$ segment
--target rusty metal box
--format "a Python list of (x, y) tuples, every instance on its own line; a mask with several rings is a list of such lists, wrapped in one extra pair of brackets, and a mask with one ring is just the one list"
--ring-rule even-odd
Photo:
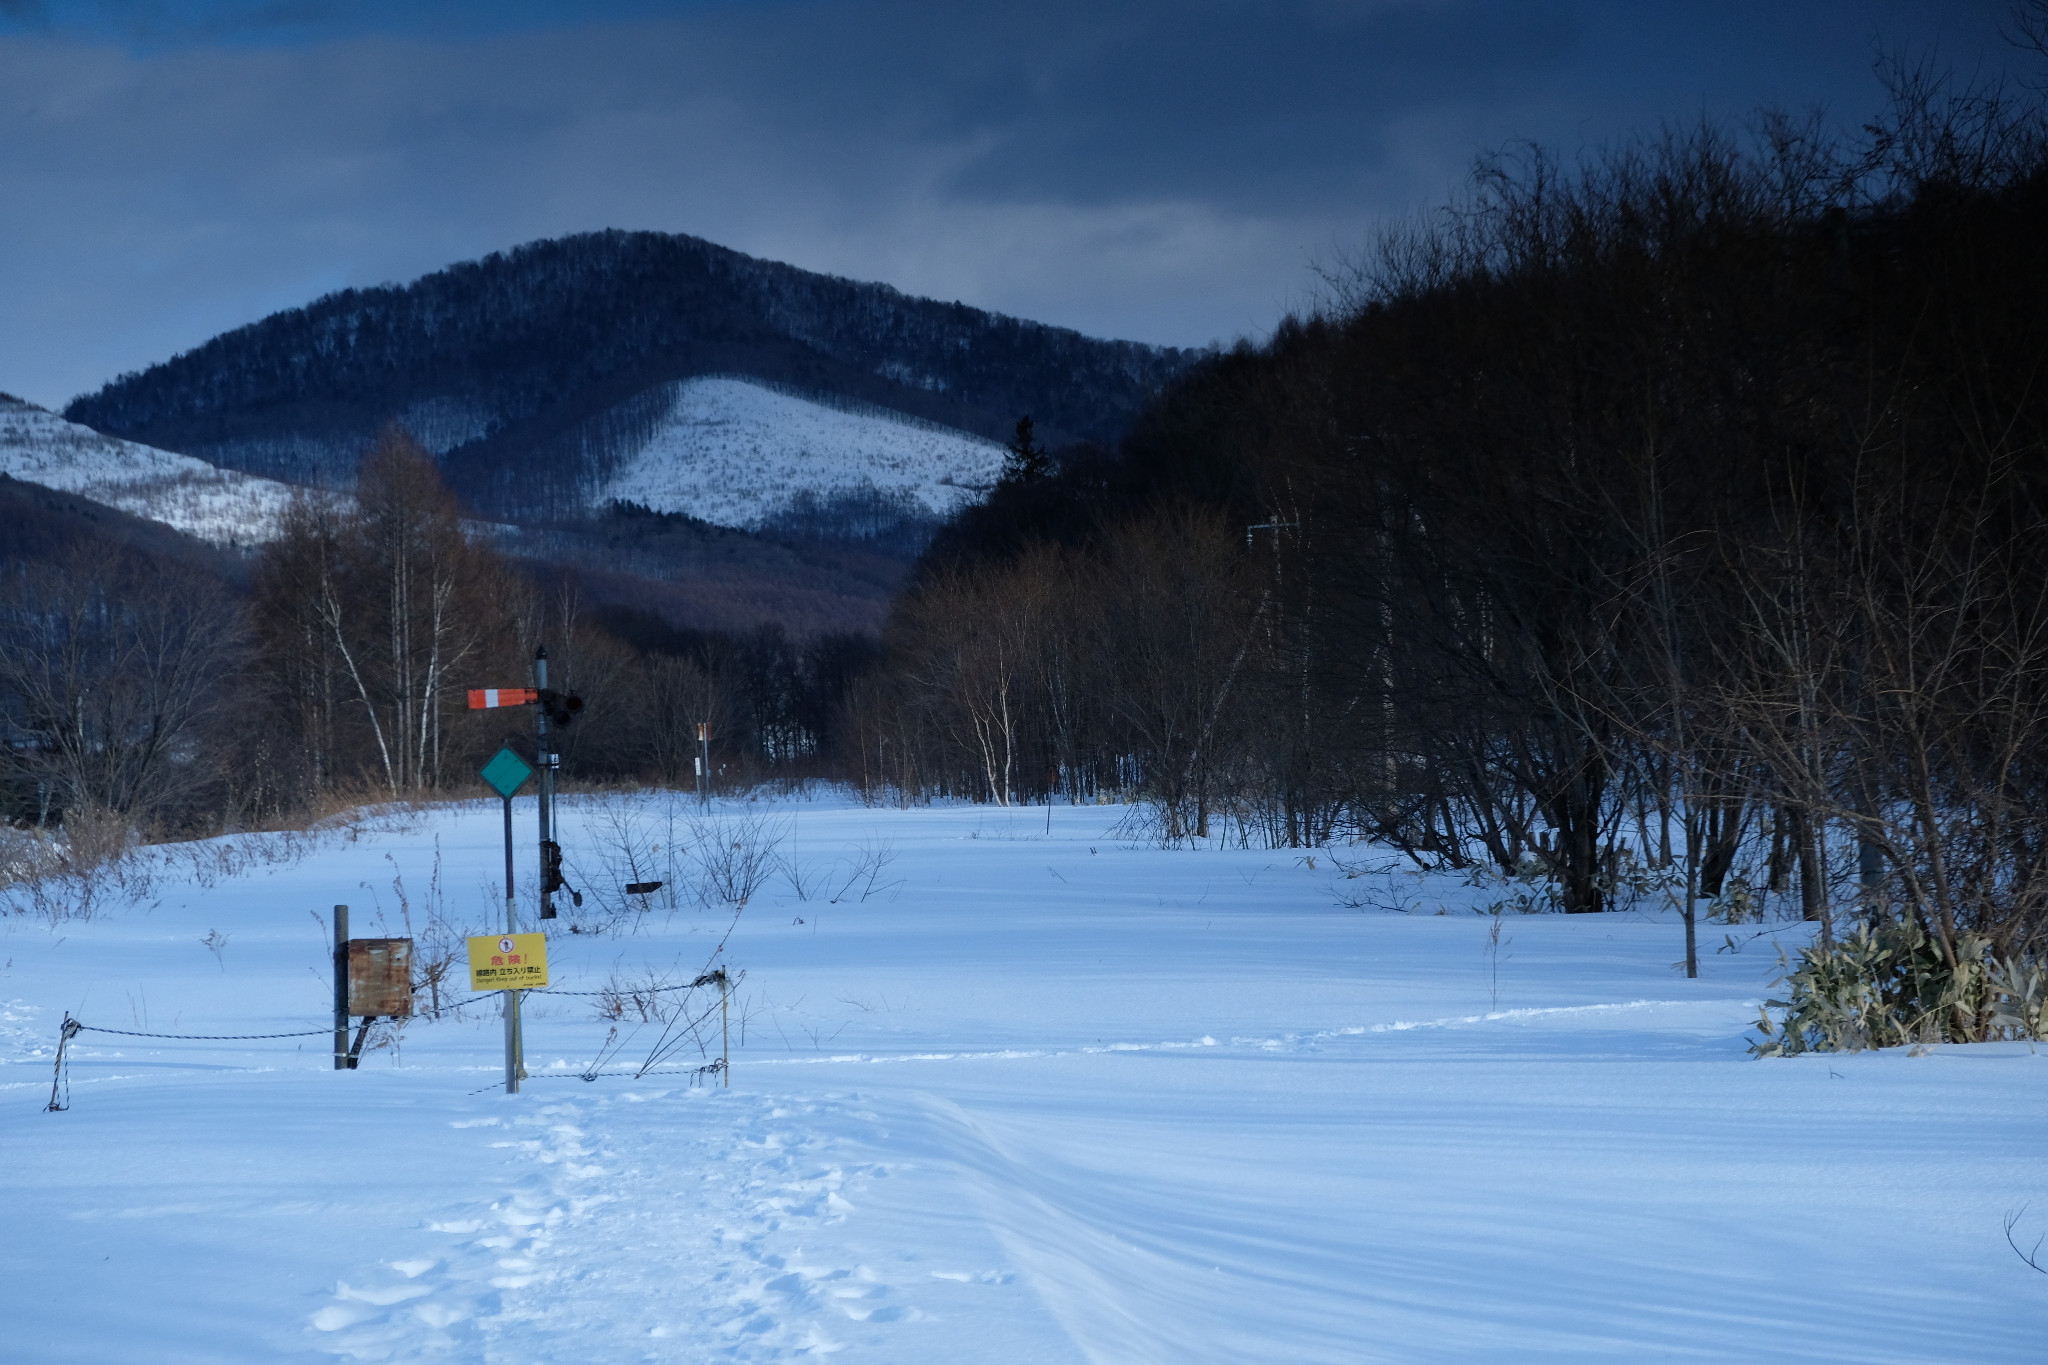
[(412, 940), (405, 938), (349, 939), (348, 944), (348, 1014), (354, 1016), (409, 1017), (412, 1011)]

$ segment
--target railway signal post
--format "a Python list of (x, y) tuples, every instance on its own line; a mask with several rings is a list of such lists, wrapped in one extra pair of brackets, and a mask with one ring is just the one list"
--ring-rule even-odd
[[(512, 803), (515, 794), (533, 774), (533, 769), (508, 746), (502, 748), (482, 769), (481, 776), (500, 795), (503, 802), (505, 839), (505, 935), (514, 937), (518, 933), (514, 878)], [(506, 988), (504, 1004), (506, 1063), (506, 1093), (518, 1094), (521, 1067), (519, 991)]]

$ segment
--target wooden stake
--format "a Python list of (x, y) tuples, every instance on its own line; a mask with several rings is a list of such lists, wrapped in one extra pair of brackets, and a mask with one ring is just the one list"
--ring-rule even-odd
[(348, 905), (334, 905), (334, 1070), (349, 1070), (348, 1009)]

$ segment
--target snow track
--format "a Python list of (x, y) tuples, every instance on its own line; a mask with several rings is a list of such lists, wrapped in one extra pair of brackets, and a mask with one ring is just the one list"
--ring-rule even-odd
[(370, 1265), (342, 1281), (307, 1321), (321, 1351), (352, 1360), (576, 1359), (595, 1342), (645, 1341), (658, 1359), (664, 1342), (698, 1359), (781, 1360), (859, 1349), (863, 1359), (925, 1355), (938, 1319), (951, 1319), (961, 1348), (972, 1350), (959, 1328), (986, 1322), (992, 1294), (1029, 1298), (1008, 1269), (929, 1267), (858, 1225), (871, 1191), (894, 1173), (891, 1163), (851, 1160), (857, 1139), (823, 1136), (872, 1123), (874, 1115), (856, 1102), (780, 1103), (760, 1097), (631, 1089), (621, 1094), (549, 1103), (509, 1121), (457, 1120), (482, 1162), (499, 1156), (502, 1194), (442, 1209), (407, 1236), (400, 1256)]

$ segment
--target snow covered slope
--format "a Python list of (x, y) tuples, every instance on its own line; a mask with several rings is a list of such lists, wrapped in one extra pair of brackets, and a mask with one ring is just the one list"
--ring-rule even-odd
[(249, 545), (271, 539), (294, 490), (287, 484), (211, 465), (193, 458), (109, 437), (39, 407), (0, 393), (0, 473), (87, 497), (220, 545)]
[[(936, 518), (947, 516), (995, 481), (1003, 462), (1003, 446), (960, 431), (874, 407), (830, 405), (753, 380), (707, 376), (664, 386), (656, 420), (643, 426), (613, 476), (595, 492), (598, 506), (617, 498), (731, 527), (755, 529), (805, 494), (828, 504), (835, 495), (877, 493), (905, 500)], [(0, 394), (0, 473), (93, 499), (222, 545), (246, 545), (268, 541), (295, 490), (291, 485), (102, 434), (31, 404)]]
[(599, 501), (630, 500), (660, 511), (685, 513), (719, 525), (753, 529), (806, 491), (820, 498), (870, 489), (911, 495), (936, 516), (948, 515), (995, 481), (1003, 463), (1004, 447), (964, 432), (876, 408), (827, 406), (756, 381), (726, 377), (703, 377), (670, 384), (670, 407), (649, 438), (600, 490)]
[[(498, 932), (501, 816), (496, 800), (322, 836), (254, 835), (161, 849), (87, 920), (0, 916), (0, 1359), (48, 1365), (323, 1362), (780, 1362), (829, 1356), (838, 1365), (1357, 1365), (1361, 1362), (2039, 1362), (2048, 1328), (2048, 1284), (2011, 1253), (2048, 1231), (2048, 1056), (2017, 1042), (1755, 1061), (1745, 1049), (1759, 1001), (1809, 924), (1758, 924), (1686, 980), (1673, 913), (1481, 916), (1462, 876), (1387, 870), (1347, 881), (1320, 853), (1227, 848), (1165, 851), (1120, 837), (1118, 808), (874, 810), (845, 802), (722, 804), (706, 820), (651, 793), (570, 803), (561, 839), (587, 903), (549, 933), (550, 991), (526, 996), (524, 1093), (502, 1093), (502, 1031), (488, 1001), (373, 1035), (361, 1071), (329, 1068), (329, 906), (346, 900), (361, 937)], [(738, 844), (775, 855), (741, 917), (690, 899), (701, 855)], [(718, 999), (645, 993), (716, 964), (744, 974), (732, 996), (730, 1088), (675, 1073), (719, 1053)], [(65, 1011), (92, 1028), (70, 1042), (70, 1110), (45, 1113)], [(622, 925), (595, 918), (620, 879), (671, 879)], [(534, 808), (521, 799), (519, 892), (532, 894)], [(625, 1075), (680, 1041), (656, 1075)], [(708, 1031), (663, 1026), (705, 1010)]]

